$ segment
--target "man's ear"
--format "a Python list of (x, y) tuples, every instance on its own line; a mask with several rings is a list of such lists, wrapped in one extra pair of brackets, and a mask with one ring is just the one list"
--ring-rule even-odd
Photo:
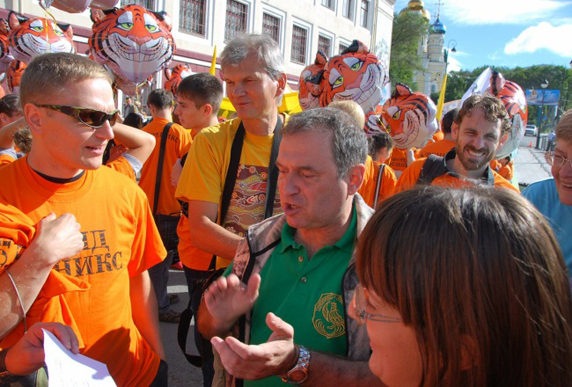
[(285, 73), (283, 73), (277, 78), (278, 86), (275, 97), (277, 97), (284, 94), (285, 88), (286, 90), (287, 78)]
[(2, 126), (3, 127), (7, 125), (9, 120), (9, 116), (5, 113), (0, 113), (0, 123)]
[(498, 151), (505, 143), (508, 139), (509, 135), (509, 133), (505, 133), (507, 134), (502, 135), (499, 141), (499, 143), (496, 149)]
[(24, 111), (24, 116), (30, 129), (32, 133), (43, 133), (43, 127), (42, 123), (44, 114), (41, 109), (32, 103), (29, 103), (24, 106), (23, 113)]
[(366, 169), (364, 164), (356, 164), (349, 169), (346, 175), (348, 184), (348, 194), (351, 195), (357, 193), (363, 182), (365, 173), (365, 169)]
[(204, 118), (206, 118), (210, 117), (213, 111), (212, 105), (206, 103), (202, 106), (201, 110)]
[(459, 131), (460, 129), (459, 124), (458, 124), (455, 122), (453, 122), (451, 128), (451, 135), (453, 139), (454, 140), (456, 141), (458, 137)]

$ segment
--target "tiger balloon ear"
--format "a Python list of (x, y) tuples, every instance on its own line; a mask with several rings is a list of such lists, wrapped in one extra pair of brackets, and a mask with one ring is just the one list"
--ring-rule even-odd
[(11, 29), (13, 29), (18, 27), (23, 23), (29, 20), (30, 19), (13, 11), (10, 11), (9, 15), (8, 16), (8, 24)]
[(9, 34), (9, 27), (8, 23), (5, 19), (1, 18), (0, 19), (0, 35), (8, 36)]
[(166, 28), (170, 31), (172, 30), (172, 23), (170, 18), (167, 12), (163, 11), (155, 12), (156, 11), (151, 11), (156, 17), (156, 18), (164, 24)]
[(406, 85), (401, 83), (397, 83), (395, 86), (395, 89), (391, 96), (392, 98), (396, 98), (400, 96), (405, 96), (410, 95), (412, 94), (412, 90)]
[(100, 21), (104, 18), (109, 14), (114, 13), (118, 10), (118, 8), (114, 8), (106, 10), (102, 10), (96, 9), (91, 8), (90, 13), (90, 18), (94, 24)]
[(169, 80), (172, 78), (172, 69), (170, 68), (165, 68), (164, 70), (164, 74), (166, 79)]
[(64, 33), (69, 39), (73, 39), (73, 29), (71, 25), (69, 24), (62, 24), (58, 23), (58, 26)]

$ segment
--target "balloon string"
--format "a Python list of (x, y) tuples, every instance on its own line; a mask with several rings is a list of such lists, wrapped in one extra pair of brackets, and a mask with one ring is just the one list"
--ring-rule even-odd
[(55, 18), (48, 10), (45, 6), (43, 1), (40, 1), (39, 4), (41, 7), (45, 12), (44, 28), (46, 36), (45, 38), (47, 45), (48, 49), (47, 50), (48, 54), (50, 51), (49, 36), (48, 27), (48, 22), (47, 18), (50, 17), (53, 21), (55, 26), (56, 24), (57, 26), (57, 21)]

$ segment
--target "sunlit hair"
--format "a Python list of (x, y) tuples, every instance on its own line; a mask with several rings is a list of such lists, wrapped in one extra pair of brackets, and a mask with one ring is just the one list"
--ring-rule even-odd
[(170, 91), (163, 89), (153, 89), (149, 94), (147, 101), (147, 106), (153, 106), (158, 109), (163, 109), (172, 108), (174, 103), (174, 99), (173, 95)]
[(111, 78), (108, 72), (104, 67), (90, 59), (76, 54), (64, 53), (51, 53), (38, 56), (29, 64), (21, 78), (20, 87), (20, 92), (21, 106), (23, 107), (28, 103), (53, 103), (55, 97), (65, 92), (69, 86), (89, 79), (104, 79), (110, 83), (112, 82)]
[(328, 107), (326, 108), (318, 108), (307, 110), (292, 116), (282, 131), (283, 137), (300, 133), (316, 132), (325, 134), (332, 133), (332, 150), (338, 173), (338, 178), (343, 178), (352, 166), (365, 163), (367, 156), (367, 142), (365, 133), (362, 129), (358, 127), (355, 121), (350, 115), (338, 109)]
[(13, 138), (14, 138), (14, 142), (16, 146), (19, 150), (25, 154), (29, 153), (32, 147), (32, 135), (30, 130), (27, 126), (22, 128), (15, 132)]
[(453, 121), (460, 126), (465, 116), (470, 116), (475, 108), (480, 108), (483, 112), (486, 120), (494, 123), (500, 120), (501, 122), (501, 136), (509, 133), (512, 124), (511, 123), (510, 118), (502, 101), (498, 98), (490, 96), (486, 96), (473, 94), (465, 101), (455, 117)]
[(216, 77), (209, 73), (196, 73), (184, 78), (180, 83), (177, 89), (177, 95), (188, 99), (192, 101), (198, 109), (208, 103), (212, 108), (213, 114), (218, 114), (223, 97), (223, 90), (221, 82)]
[[(402, 192), (384, 201), (367, 225), (358, 242), (357, 272), (361, 283), (399, 311), (403, 322), (415, 332), (423, 362), (423, 379), (421, 384), (425, 386), (572, 386), (572, 303), (566, 267), (555, 236), (542, 215), (523, 197), (507, 190), (488, 188), (453, 189), (431, 186)], [(470, 343), (463, 349), (472, 355), (474, 367), (462, 372), (461, 360), (463, 343)]]
[(383, 149), (387, 149), (390, 155), (394, 147), (394, 142), (390, 135), (386, 132), (380, 132), (368, 137), (368, 152), (370, 156), (374, 157)]
[(557, 124), (555, 132), (557, 140), (562, 140), (567, 142), (572, 143), (572, 108), (563, 114), (558, 124)]
[(328, 107), (335, 108), (344, 111), (350, 115), (350, 116), (356, 120), (358, 127), (363, 128), (365, 124), (365, 115), (363, 109), (359, 104), (354, 101), (350, 100), (345, 100), (343, 101), (334, 101), (329, 104)]
[(12, 117), (15, 115), (22, 113), (20, 102), (18, 95), (14, 94), (7, 94), (0, 99), (0, 113), (6, 114), (7, 116)]
[[(224, 75), (225, 68), (239, 66), (242, 62), (248, 58), (255, 58), (259, 64), (263, 67), (268, 75), (275, 81), (279, 79), (286, 72), (284, 64), (284, 60), (279, 46), (273, 39), (266, 35), (252, 34), (243, 34), (228, 42), (221, 55), (221, 70)], [(276, 98), (276, 104), (281, 105), (283, 94), (279, 94)]]

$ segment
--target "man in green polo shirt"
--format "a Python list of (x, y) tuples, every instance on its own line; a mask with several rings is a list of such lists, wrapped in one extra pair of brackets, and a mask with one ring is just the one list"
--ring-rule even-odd
[(347, 312), (356, 284), (354, 248), (358, 236), (373, 212), (357, 193), (364, 177), (367, 146), (365, 135), (349, 115), (336, 109), (323, 108), (309, 110), (293, 116), (282, 131), (282, 140), (276, 164), (280, 171), (278, 183), (283, 213), (250, 227), (246, 239), (242, 241), (232, 264), (223, 277), (216, 280), (206, 292), (198, 314), (198, 327), (203, 336), (210, 338), (233, 385), (238, 378), (244, 379), (244, 386), (279, 386), (285, 383), (311, 385), (375, 386), (381, 385), (368, 368), (370, 349), (366, 330), (349, 317)]

